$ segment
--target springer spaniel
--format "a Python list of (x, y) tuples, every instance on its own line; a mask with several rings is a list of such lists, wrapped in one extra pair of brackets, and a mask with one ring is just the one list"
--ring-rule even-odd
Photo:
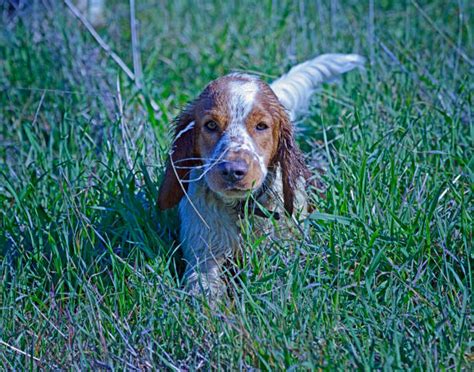
[(310, 209), (307, 192), (311, 174), (294, 139), (292, 121), (308, 107), (310, 97), (316, 87), (326, 81), (363, 64), (363, 58), (357, 55), (325, 54), (296, 66), (287, 73), (269, 85), (255, 76), (239, 73), (232, 73), (211, 82), (195, 100), (186, 107), (176, 120), (176, 131), (165, 173), (159, 192), (158, 207), (162, 210), (179, 205), (179, 214), (181, 221), (180, 238), (187, 266), (185, 276), (188, 286), (192, 293), (203, 293), (218, 298), (226, 289), (219, 270), (226, 260), (239, 251), (241, 244), (241, 219), (248, 211), (253, 212), (260, 233), (267, 234), (272, 231), (272, 219), (279, 220), (281, 215), (288, 217), (296, 212), (304, 216)]

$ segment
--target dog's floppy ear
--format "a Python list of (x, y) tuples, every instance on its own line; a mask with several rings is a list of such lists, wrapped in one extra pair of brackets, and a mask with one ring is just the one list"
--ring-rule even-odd
[(293, 212), (294, 207), (295, 191), (302, 176), (306, 181), (310, 178), (310, 173), (304, 161), (303, 156), (298, 147), (295, 141), (292, 125), (285, 111), (280, 114), (280, 134), (277, 155), (277, 161), (281, 167), (284, 203), (284, 207), (287, 213), (291, 215)]
[(195, 148), (195, 132), (194, 109), (194, 105), (189, 105), (175, 120), (176, 129), (174, 141), (171, 147), (170, 154), (167, 162), (165, 174), (159, 190), (158, 201), (158, 208), (162, 210), (171, 208), (178, 204), (187, 189), (187, 183), (192, 167), (200, 164), (199, 158), (196, 153)]

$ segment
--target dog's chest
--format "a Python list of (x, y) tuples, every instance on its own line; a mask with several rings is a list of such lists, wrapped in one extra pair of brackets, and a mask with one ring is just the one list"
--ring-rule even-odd
[(179, 211), (181, 223), (180, 234), (186, 260), (192, 261), (196, 257), (204, 257), (211, 256), (217, 259), (229, 256), (240, 246), (241, 242), (240, 226), (238, 213), (231, 205), (227, 205), (217, 198), (208, 188), (203, 180), (201, 180), (189, 185), (188, 194), (181, 201), (179, 207)]
[[(264, 236), (270, 238), (275, 235), (279, 235), (282, 231), (287, 229), (283, 227), (288, 225), (283, 211), (282, 190), (282, 185), (280, 172), (276, 172), (271, 178), (264, 192), (257, 197), (256, 201), (250, 201), (251, 208), (247, 208), (245, 203), (227, 202), (223, 200), (210, 190), (202, 179), (189, 185), (188, 192), (179, 205), (181, 224), (180, 234), (186, 259), (191, 261), (196, 257), (212, 256), (217, 259), (229, 257), (237, 252), (241, 252), (243, 245), (243, 236), (255, 238)], [(269, 216), (273, 213), (280, 215), (280, 220), (276, 222)], [(255, 208), (261, 208), (260, 216), (256, 215)], [(300, 202), (304, 200), (303, 195), (299, 201)], [(268, 217), (261, 217), (262, 213)]]
[(266, 218), (256, 217), (247, 219), (243, 210), (237, 204), (225, 203), (209, 190), (204, 183), (198, 182), (189, 186), (187, 197), (180, 202), (179, 209), (181, 223), (180, 234), (186, 260), (192, 260), (196, 257), (212, 256), (218, 259), (232, 256), (242, 248), (242, 232), (251, 230), (253, 234), (268, 234), (272, 227), (270, 220)]

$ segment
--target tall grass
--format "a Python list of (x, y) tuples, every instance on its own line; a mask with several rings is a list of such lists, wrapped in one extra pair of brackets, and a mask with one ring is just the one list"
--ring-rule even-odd
[[(468, 369), (473, 360), (471, 304), (472, 292), (472, 111), (473, 64), (472, 5), (465, 1), (397, 2), (362, 2), (349, 0), (325, 2), (168, 2), (136, 1), (144, 82), (140, 91), (60, 2), (35, 2), (15, 14), (3, 8), (0, 41), (0, 364), (5, 369), (43, 368), (194, 369), (225, 368), (296, 369)], [(344, 76), (340, 84), (324, 86), (315, 98), (310, 115), (298, 124), (300, 146), (310, 153), (319, 142), (329, 161), (326, 198), (317, 200), (318, 210), (301, 224), (307, 238), (269, 242), (246, 236), (244, 256), (238, 266), (239, 276), (229, 278), (231, 299), (213, 309), (181, 290), (177, 213), (156, 211), (155, 201), (170, 138), (169, 122), (210, 80), (233, 70), (253, 71), (270, 81), (294, 64), (323, 52), (357, 52), (369, 58), (365, 71)], [(108, 26), (97, 31), (129, 66), (133, 65), (128, 2), (108, 1)]]

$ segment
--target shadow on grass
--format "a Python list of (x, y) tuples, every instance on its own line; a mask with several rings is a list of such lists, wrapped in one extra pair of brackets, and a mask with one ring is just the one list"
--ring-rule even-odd
[(179, 283), (184, 273), (184, 265), (178, 239), (178, 218), (175, 210), (164, 212), (158, 211), (156, 206), (153, 183), (147, 183), (137, 189), (134, 178), (130, 176), (118, 183), (118, 191), (112, 194), (103, 191), (96, 206), (91, 207), (92, 213), (72, 209), (66, 213), (67, 217), (59, 215), (53, 216), (40, 206), (36, 208), (36, 214), (31, 226), (19, 225), (4, 232), (0, 237), (0, 257), (4, 258), (7, 267), (5, 283), (19, 272), (30, 272), (30, 279), (43, 278), (49, 283), (46, 287), (55, 288), (67, 271), (76, 271), (76, 280), (68, 279), (67, 283), (73, 287), (80, 286), (80, 281), (85, 278), (78, 274), (100, 275), (105, 283), (112, 278), (111, 272), (114, 260), (133, 269), (137, 267), (139, 262), (144, 260), (156, 267), (156, 262), (165, 275), (170, 275)]

